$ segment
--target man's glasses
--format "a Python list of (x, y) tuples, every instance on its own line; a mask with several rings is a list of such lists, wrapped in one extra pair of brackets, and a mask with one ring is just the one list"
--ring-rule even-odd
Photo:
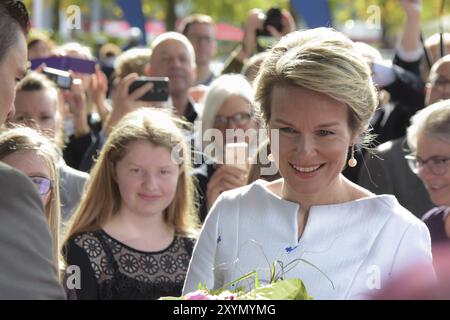
[(29, 177), (37, 189), (37, 190), (41, 196), (43, 196), (49, 193), (52, 188), (52, 182), (49, 178), (38, 176), (31, 176)]
[(411, 154), (405, 156), (405, 160), (406, 159), (411, 170), (416, 174), (418, 174), (420, 169), (427, 166), (430, 171), (434, 174), (440, 176), (444, 175), (447, 173), (450, 162), (450, 157), (438, 156), (433, 156), (426, 160), (422, 160), (421, 158)]
[(237, 126), (243, 126), (247, 125), (250, 121), (252, 117), (251, 113), (245, 112), (241, 112), (237, 113), (232, 116), (226, 117), (228, 116), (216, 116), (214, 125), (219, 128), (225, 128), (229, 126), (229, 121), (233, 121), (233, 123)]

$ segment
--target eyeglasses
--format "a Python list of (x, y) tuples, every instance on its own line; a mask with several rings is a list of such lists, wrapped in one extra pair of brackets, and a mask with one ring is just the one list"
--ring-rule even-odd
[(237, 113), (232, 116), (226, 117), (228, 116), (216, 116), (215, 121), (215, 126), (218, 127), (228, 127), (230, 119), (237, 126), (243, 126), (247, 125), (252, 117), (252, 114), (251, 114), (247, 112), (240, 112), (238, 113)]
[(450, 162), (450, 157), (436, 156), (431, 157), (427, 160), (423, 160), (419, 157), (412, 154), (405, 156), (405, 160), (406, 159), (411, 170), (416, 174), (418, 174), (420, 169), (427, 166), (430, 171), (434, 174), (440, 176), (444, 175), (447, 173)]
[(31, 176), (29, 177), (37, 189), (37, 190), (41, 196), (48, 194), (49, 192), (52, 188), (52, 182), (49, 178), (38, 176)]

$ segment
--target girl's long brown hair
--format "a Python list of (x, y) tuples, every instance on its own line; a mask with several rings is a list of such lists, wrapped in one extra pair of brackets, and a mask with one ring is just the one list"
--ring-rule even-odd
[(160, 109), (142, 108), (128, 114), (118, 123), (109, 136), (91, 172), (91, 177), (85, 193), (78, 208), (72, 218), (65, 237), (66, 241), (79, 233), (98, 230), (104, 226), (121, 207), (121, 198), (119, 189), (113, 177), (115, 164), (125, 156), (129, 144), (134, 141), (142, 140), (150, 142), (156, 145), (165, 147), (172, 151), (178, 151), (180, 170), (175, 196), (173, 200), (164, 213), (165, 222), (169, 225), (174, 227), (177, 233), (194, 236), (198, 227), (198, 216), (195, 210), (195, 198), (193, 177), (191, 175), (191, 155), (181, 127), (186, 124), (168, 112)]

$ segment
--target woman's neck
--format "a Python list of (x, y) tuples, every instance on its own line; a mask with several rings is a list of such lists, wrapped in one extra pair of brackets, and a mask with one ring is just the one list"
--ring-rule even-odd
[(355, 185), (342, 175), (339, 175), (333, 183), (319, 193), (308, 195), (297, 192), (290, 187), (284, 179), (280, 179), (274, 182), (273, 186), (269, 189), (279, 196), (280, 198), (300, 204), (303, 212), (307, 213), (312, 206), (320, 205), (335, 204), (346, 202), (369, 196), (371, 195), (371, 193)]
[(128, 212), (125, 210), (121, 210), (108, 222), (107, 222), (103, 228), (107, 233), (121, 242), (133, 248), (143, 251), (156, 251), (161, 250), (168, 246), (172, 241), (175, 234), (175, 229), (164, 221), (163, 217), (163, 213), (150, 216), (142, 216)]

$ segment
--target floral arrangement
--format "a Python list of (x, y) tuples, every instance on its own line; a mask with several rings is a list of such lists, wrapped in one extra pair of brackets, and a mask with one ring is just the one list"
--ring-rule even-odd
[(216, 290), (209, 290), (206, 288), (201, 288), (196, 291), (187, 294), (181, 297), (164, 297), (160, 300), (311, 300), (313, 299), (307, 292), (306, 288), (300, 279), (288, 279), (284, 280), (280, 280), (264, 286), (255, 286), (255, 288), (249, 292), (245, 293), (244, 291)]
[[(226, 284), (221, 288), (216, 290), (211, 290), (205, 287), (200, 283), (197, 290), (180, 297), (163, 297), (159, 300), (311, 300), (314, 298), (309, 295), (305, 286), (302, 280), (297, 278), (285, 279), (283, 275), (296, 266), (299, 262), (303, 262), (313, 267), (323, 274), (331, 283), (334, 288), (334, 286), (331, 280), (318, 268), (309, 262), (301, 258), (297, 258), (285, 264), (280, 260), (276, 260), (271, 264), (270, 273), (270, 279), (269, 284), (262, 286), (260, 285), (257, 271), (253, 271), (233, 281)], [(237, 283), (250, 277), (254, 277), (254, 287), (251, 291), (246, 292), (241, 288), (232, 291), (227, 289)], [(293, 251), (297, 247), (289, 247), (285, 249), (288, 254)], [(279, 271), (276, 273), (276, 266), (279, 266)]]

